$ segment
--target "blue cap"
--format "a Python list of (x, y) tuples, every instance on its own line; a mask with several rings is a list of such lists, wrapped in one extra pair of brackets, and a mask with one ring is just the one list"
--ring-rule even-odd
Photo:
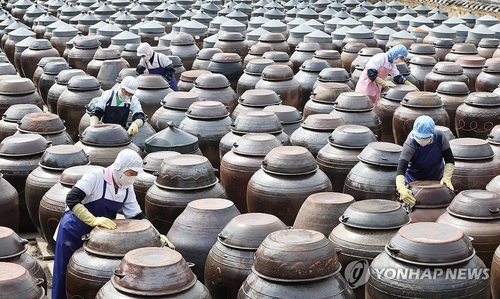
[(413, 135), (419, 138), (427, 138), (433, 135), (434, 129), (435, 129), (435, 125), (434, 121), (431, 117), (425, 115), (421, 116), (420, 116), (415, 120), (413, 128)]
[(400, 44), (399, 44), (389, 49), (387, 53), (389, 57), (389, 61), (391, 62), (395, 61), (393, 60), (399, 56), (402, 56), (406, 59), (408, 55), (408, 53), (407, 49), (404, 45)]

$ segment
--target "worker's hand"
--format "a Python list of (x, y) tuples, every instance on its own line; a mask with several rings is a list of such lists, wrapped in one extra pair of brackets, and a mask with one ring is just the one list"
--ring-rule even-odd
[(406, 85), (410, 86), (414, 88), (418, 91), (419, 91), (418, 87), (411, 83), (409, 80), (405, 80), (404, 85)]
[(167, 246), (171, 249), (175, 250), (175, 248), (174, 244), (169, 241), (169, 240), (165, 235), (161, 234), (160, 235), (160, 239), (163, 245), (166, 246)]
[(452, 163), (446, 163), (444, 167), (443, 176), (443, 177), (440, 182), (442, 184), (446, 185), (450, 190), (454, 191), (454, 188), (452, 184), (451, 180), (454, 170), (454, 164)]
[(100, 226), (109, 229), (115, 229), (116, 227), (116, 223), (109, 219), (105, 217), (95, 217), (83, 204), (79, 203), (73, 207), (72, 212), (83, 222), (88, 225), (93, 227), (98, 226)]
[(93, 225), (90, 226), (98, 226), (106, 228), (112, 230), (116, 228), (116, 223), (108, 218), (104, 217), (95, 217), (95, 220), (93, 221)]
[(400, 175), (396, 176), (396, 188), (400, 196), (400, 198), (403, 202), (408, 204), (411, 205), (415, 205), (416, 200), (415, 199), (411, 191), (406, 187), (405, 183), (405, 179), (404, 175)]
[(375, 77), (377, 78), (373, 81), (385, 88), (390, 87), (394, 87), (397, 85), (391, 81), (385, 80), (379, 77)]
[(138, 76), (142, 74), (143, 74), (146, 69), (147, 68), (141, 65), (138, 65), (136, 68), (136, 76)]
[(99, 124), (99, 118), (97, 116), (93, 115), (90, 118), (90, 125), (92, 126), (98, 124)]
[(136, 119), (135, 121), (131, 123), (128, 130), (128, 134), (133, 137), (138, 133), (139, 129), (144, 123), (141, 119)]

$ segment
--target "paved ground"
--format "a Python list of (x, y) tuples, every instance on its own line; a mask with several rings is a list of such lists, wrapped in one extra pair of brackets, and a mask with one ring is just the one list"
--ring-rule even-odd
[(47, 277), (48, 293), (48, 297), (51, 298), (52, 276), (53, 259), (47, 260), (46, 258), (45, 260), (35, 238), (43, 238), (37, 233), (20, 233), (21, 238), (27, 239), (29, 240), (27, 253), (34, 257), (39, 263), (43, 268)]

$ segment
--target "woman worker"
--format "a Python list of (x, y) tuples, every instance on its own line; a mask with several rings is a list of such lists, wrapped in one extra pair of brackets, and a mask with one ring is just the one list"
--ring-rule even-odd
[(450, 190), (454, 190), (451, 180), (454, 169), (454, 157), (451, 150), (448, 138), (439, 130), (435, 130), (435, 123), (431, 117), (424, 115), (417, 118), (414, 123), (413, 129), (408, 136), (404, 144), (397, 169), (396, 184), (396, 188), (402, 201), (410, 205), (415, 205), (415, 199), (411, 191), (407, 188), (406, 183), (418, 180), (440, 180), (440, 184), (445, 184)]
[(136, 69), (136, 74), (137, 76), (146, 72), (150, 74), (158, 74), (164, 77), (169, 84), (171, 89), (178, 92), (178, 88), (176, 80), (174, 76), (175, 70), (171, 60), (164, 54), (155, 52), (152, 48), (148, 43), (141, 43), (137, 49), (137, 56), (140, 56), (141, 58), (138, 65)]
[(366, 64), (365, 68), (358, 81), (355, 90), (357, 92), (361, 92), (367, 94), (375, 105), (380, 98), (380, 94), (383, 88), (394, 87), (397, 85), (391, 81), (386, 80), (389, 74), (392, 76), (394, 82), (411, 86), (418, 90), (418, 88), (400, 74), (395, 63), (404, 62), (408, 55), (408, 51), (404, 45), (399, 44), (392, 48), (386, 53), (379, 53), (370, 58)]
[[(67, 266), (72, 255), (76, 250), (83, 246), (82, 236), (89, 233), (94, 227), (99, 226), (108, 229), (116, 229), (116, 224), (113, 220), (120, 208), (126, 219), (146, 219), (136, 200), (133, 184), (138, 173), (143, 171), (142, 167), (143, 161), (137, 153), (130, 149), (124, 149), (118, 155), (113, 164), (104, 170), (98, 169), (87, 172), (74, 186), (67, 195), (66, 200), (67, 207), (59, 224), (57, 232), (53, 275), (52, 294), (52, 299), (66, 299), (66, 274)], [(160, 235), (161, 241), (172, 248), (173, 246), (164, 235)]]

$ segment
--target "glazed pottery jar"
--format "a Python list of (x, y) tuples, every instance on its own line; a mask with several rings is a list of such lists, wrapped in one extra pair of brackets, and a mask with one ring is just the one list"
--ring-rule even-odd
[(236, 91), (238, 96), (241, 96), (245, 91), (249, 90), (254, 89), (257, 83), (261, 78), (262, 73), (265, 68), (270, 65), (274, 64), (274, 61), (269, 59), (262, 59), (254, 59), (248, 62), (242, 74), (238, 80), (237, 87)]
[(55, 77), (55, 83), (48, 89), (47, 96), (47, 102), (46, 104), (49, 112), (53, 113), (57, 113), (57, 103), (60, 96), (67, 87), (69, 81), (72, 77), (85, 75), (85, 71), (78, 69), (67, 69), (65, 70), (61, 70)]
[(272, 105), (264, 108), (263, 111), (267, 112), (271, 112), (275, 113), (278, 117), (282, 125), (283, 133), (287, 134), (288, 136), (292, 134), (295, 130), (299, 128), (302, 121), (302, 113), (300, 112), (294, 107), (287, 105)]
[(197, 101), (201, 101), (199, 95), (193, 92), (178, 91), (169, 93), (160, 101), (161, 107), (156, 110), (152, 116), (150, 122), (154, 130), (158, 132), (168, 127), (168, 122), (173, 122), (176, 127), (179, 125), (186, 116), (186, 112), (191, 104)]
[(210, 73), (212, 74), (203, 74), (198, 77), (194, 83), (194, 87), (190, 91), (195, 93), (199, 95), (202, 100), (215, 101), (219, 101), (223, 103), (231, 114), (237, 103), (237, 97), (236, 93), (232, 87), (230, 81), (222, 74)]
[(481, 73), (477, 76), (476, 81), (475, 90), (481, 92), (493, 92), (497, 88), (500, 83), (500, 58), (491, 58), (487, 59)]
[(500, 124), (500, 120), (498, 118), (500, 111), (500, 95), (487, 92), (474, 92), (469, 94), (463, 103), (456, 108), (455, 123), (455, 128), (457, 137), (469, 137), (473, 138), (486, 139), (494, 126)]
[(463, 73), (463, 69), (460, 64), (453, 62), (447, 62), (438, 62), (434, 67), (431, 73), (427, 74), (424, 79), (424, 90), (430, 92), (435, 92), (440, 83), (446, 81), (452, 81), (465, 82), (469, 87), (469, 80), (467, 76)]
[(410, 61), (410, 67), (409, 65), (410, 72), (417, 80), (418, 84), (416, 84), (419, 90), (424, 90), (425, 85), (424, 84), (426, 75), (432, 72), (434, 67), (437, 62), (435, 58), (431, 56), (427, 56), (415, 55)]
[(238, 104), (231, 115), (232, 120), (236, 119), (239, 114), (244, 111), (262, 111), (266, 107), (272, 105), (280, 105), (281, 101), (280, 97), (273, 90), (263, 89), (252, 89), (247, 90), (240, 96), (238, 100)]
[(212, 72), (205, 70), (197, 69), (195, 70), (191, 70), (182, 72), (180, 78), (179, 82), (177, 82), (178, 86), (178, 91), (181, 91), (188, 92), (194, 87), (194, 83), (195, 81), (200, 75), (205, 74), (209, 74)]
[(17, 131), (18, 122), (27, 114), (31, 113), (42, 112), (42, 110), (37, 106), (33, 104), (14, 104), (7, 109), (3, 115), (0, 121), (0, 142), (7, 137), (14, 135)]
[(302, 101), (302, 90), (301, 85), (294, 77), (293, 70), (289, 67), (285, 65), (280, 65), (274, 64), (272, 65), (266, 66), (262, 72), (261, 79), (256, 83), (255, 88), (262, 89), (268, 89), (273, 90), (280, 96), (283, 105), (287, 105), (292, 106), (298, 109), (301, 105)]
[(444, 108), (447, 112), (449, 116), (450, 120), (450, 128), (453, 135), (457, 135), (455, 128), (455, 119), (456, 111), (459, 106), (464, 103), (467, 98), (469, 94), (469, 90), (467, 84), (463, 82), (450, 81), (446, 81), (440, 83), (437, 88), (436, 93), (441, 99)]
[(305, 121), (310, 115), (319, 114), (327, 114), (331, 112), (334, 108), (334, 104), (338, 97), (344, 92), (348, 92), (352, 91), (348, 85), (342, 83), (326, 82), (317, 83), (313, 90), (309, 99), (305, 104), (303, 112), (303, 117)]
[(43, 104), (42, 98), (36, 90), (31, 80), (27, 78), (21, 78), (17, 76), (9, 75), (0, 76), (0, 113), (3, 114), (11, 105), (16, 104), (34, 104), (41, 108)]
[(0, 187), (2, 188), (2, 192), (0, 196), (0, 207), (2, 212), (2, 216), (0, 223), (2, 227), (8, 228), (16, 232), (19, 231), (19, 223), (20, 219), (19, 206), (19, 196), (17, 190), (7, 181), (3, 178), (3, 174), (0, 172)]
[(35, 298), (45, 299), (49, 298), (45, 294), (45, 290), (42, 286), (44, 279), (40, 278), (36, 278), (29, 273), (22, 265), (8, 262), (0, 262), (0, 270), (2, 273), (2, 278), (0, 281), (0, 286), (4, 291), (1, 297), (6, 298), (11, 298), (13, 297), (30, 299)]
[(409, 184), (409, 188), (415, 196), (416, 202), (415, 206), (412, 209), (411, 217), (412, 219), (412, 223), (421, 222), (434, 222), (444, 213), (456, 194), (438, 181), (414, 181)]
[(463, 74), (467, 76), (469, 80), (468, 87), (471, 92), (476, 92), (475, 84), (476, 86), (476, 79), (481, 72), (485, 64), (486, 59), (482, 57), (470, 57), (464, 56), (459, 58), (455, 61), (462, 66), (463, 70)]

